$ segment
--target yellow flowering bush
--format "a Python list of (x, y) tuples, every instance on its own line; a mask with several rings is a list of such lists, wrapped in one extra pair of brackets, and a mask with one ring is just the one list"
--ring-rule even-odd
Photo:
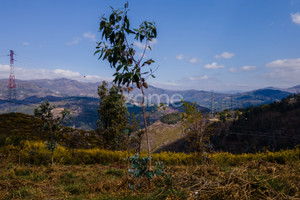
[(276, 152), (270, 152), (270, 151), (258, 153), (249, 153), (239, 154), (235, 155), (227, 152), (210, 154), (209, 156), (212, 161), (218, 164), (239, 165), (243, 163), (255, 160), (262, 160), (270, 162), (274, 162), (278, 163), (283, 164), (290, 162), (299, 162), (300, 158), (300, 148), (295, 148), (297, 149), (283, 150)]
[[(152, 153), (153, 162), (160, 161), (167, 165), (194, 165), (199, 164), (206, 160), (222, 165), (238, 165), (255, 160), (261, 160), (283, 164), (290, 162), (299, 162), (300, 158), (300, 148), (288, 150), (282, 150), (278, 152), (270, 152), (270, 151), (258, 153), (233, 154), (226, 152), (216, 153), (212, 153), (204, 155), (197, 153), (192, 153), (188, 154), (184, 153), (176, 153), (170, 152)], [(128, 158), (128, 153), (125, 151), (114, 151), (96, 148), (90, 149), (69, 149), (59, 145), (54, 152), (54, 162), (61, 164), (97, 164), (120, 163), (127, 163), (126, 158)], [(6, 146), (5, 147), (3, 152), (12, 156), (19, 157), (22, 163), (29, 163), (37, 165), (48, 164), (50, 161), (51, 152), (45, 147), (45, 142), (41, 141), (29, 141), (21, 141), (20, 146), (15, 146), (11, 144)], [(147, 152), (142, 152), (140, 156), (143, 157), (147, 156)], [(131, 151), (130, 156), (135, 155)]]

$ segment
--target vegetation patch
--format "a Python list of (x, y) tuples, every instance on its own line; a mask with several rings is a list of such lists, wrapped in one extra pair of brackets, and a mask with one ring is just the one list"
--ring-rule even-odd
[(160, 119), (161, 121), (162, 122), (168, 124), (174, 124), (178, 123), (181, 119), (182, 118), (182, 114), (177, 112), (176, 113), (172, 113), (165, 115)]

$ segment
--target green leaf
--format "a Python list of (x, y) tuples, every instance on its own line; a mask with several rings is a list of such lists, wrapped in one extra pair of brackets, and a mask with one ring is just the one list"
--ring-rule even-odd
[(116, 70), (117, 71), (119, 71), (122, 67), (122, 65), (119, 65)]
[(99, 50), (98, 50), (94, 52), (94, 56), (95, 55), (101, 51)]
[(136, 83), (140, 82), (138, 81), (140, 80), (138, 75), (136, 74), (134, 74), (133, 77), (133, 81)]
[(152, 179), (154, 177), (154, 173), (151, 171), (147, 171), (146, 174), (148, 178)]
[(142, 42), (145, 37), (144, 35), (140, 35), (140, 42)]
[(152, 30), (153, 36), (155, 39), (157, 36), (157, 34), (155, 26)]
[(115, 15), (113, 14), (111, 14), (110, 17), (109, 21), (110, 19), (110, 23), (112, 23), (112, 25), (115, 21)]

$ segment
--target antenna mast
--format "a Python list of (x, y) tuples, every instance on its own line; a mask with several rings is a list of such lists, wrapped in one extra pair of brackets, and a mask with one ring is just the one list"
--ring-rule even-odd
[(12, 50), (10, 50), (10, 68), (9, 85), (9, 101), (13, 104), (16, 99), (16, 86), (15, 82), (14, 67), (14, 51)]

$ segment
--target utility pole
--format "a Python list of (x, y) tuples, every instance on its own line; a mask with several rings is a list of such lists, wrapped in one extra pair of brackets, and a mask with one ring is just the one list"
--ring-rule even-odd
[(231, 94), (231, 98), (230, 102), (231, 100), (230, 104), (232, 104), (230, 106), (231, 118), (235, 119), (233, 118), (235, 118), (234, 113), (234, 108), (233, 101), (233, 97)]
[(233, 96), (231, 94), (230, 101), (230, 110), (233, 110)]
[(16, 97), (16, 87), (14, 71), (14, 51), (12, 50), (10, 50), (10, 67), (9, 84), (8, 88), (9, 90), (9, 95), (8, 93), (10, 105), (12, 104), (10, 103), (15, 103)]

